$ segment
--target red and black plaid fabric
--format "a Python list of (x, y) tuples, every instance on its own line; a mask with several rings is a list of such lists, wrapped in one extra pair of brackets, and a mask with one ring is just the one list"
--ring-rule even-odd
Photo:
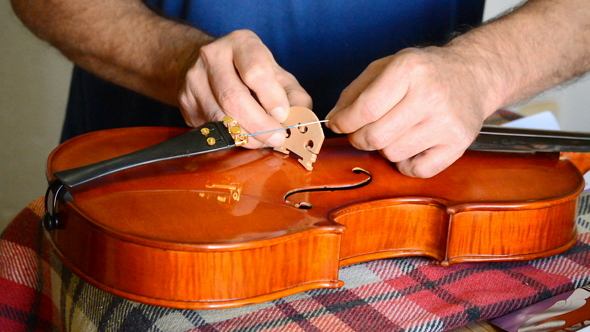
[(82, 281), (62, 265), (51, 252), (41, 230), (40, 217), (43, 212), (42, 199), (36, 200), (19, 214), (0, 237), (0, 331), (70, 331), (74, 332), (95, 331), (159, 331), (163, 332), (214, 331), (405, 331), (420, 332), (445, 331), (475, 321), (493, 318), (552, 296), (590, 283), (590, 196), (585, 195), (581, 198), (579, 215), (577, 219), (581, 235), (575, 247), (561, 255), (536, 261), (513, 263), (478, 263), (460, 264), (445, 268), (426, 258), (403, 258), (379, 260), (354, 265), (341, 269), (339, 278), (347, 284), (340, 290), (314, 290), (262, 304), (231, 309), (215, 310), (180, 310), (146, 305), (122, 299), (99, 290)]

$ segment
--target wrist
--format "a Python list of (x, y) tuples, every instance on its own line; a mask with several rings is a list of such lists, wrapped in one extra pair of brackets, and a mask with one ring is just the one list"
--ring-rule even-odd
[[(201, 47), (211, 42), (214, 38), (195, 28), (161, 17), (154, 14), (153, 21), (151, 25), (153, 40), (145, 43), (147, 54), (142, 57), (134, 57), (139, 63), (127, 63), (126, 68), (134, 68), (135, 76), (139, 78), (139, 82), (131, 84), (132, 88), (141, 93), (175, 106), (179, 106), (178, 93), (187, 71), (197, 58)], [(129, 60), (134, 60), (131, 56)]]
[(484, 118), (486, 118), (500, 108), (508, 106), (513, 103), (512, 98), (516, 83), (513, 69), (504, 67), (506, 65), (501, 60), (503, 52), (489, 44), (482, 44), (482, 40), (466, 35), (458, 37), (442, 48), (458, 61), (463, 70), (462, 72), (463, 76), (464, 84), (469, 84), (479, 97), (480, 105)]

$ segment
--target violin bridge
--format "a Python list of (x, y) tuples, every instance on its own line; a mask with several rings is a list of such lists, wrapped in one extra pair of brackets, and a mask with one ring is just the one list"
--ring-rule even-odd
[[(315, 114), (310, 109), (303, 107), (296, 106), (290, 108), (289, 116), (282, 124), (287, 132), (285, 143), (279, 147), (275, 147), (273, 150), (287, 154), (291, 152), (296, 154), (301, 158), (297, 160), (308, 170), (311, 171), (316, 160), (324, 140), (324, 133), (320, 122)], [(293, 126), (295, 128), (287, 128)]]

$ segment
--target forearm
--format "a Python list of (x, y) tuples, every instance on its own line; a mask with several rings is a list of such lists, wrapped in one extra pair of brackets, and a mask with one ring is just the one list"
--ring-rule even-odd
[(590, 0), (530, 0), (521, 7), (509, 14), (459, 37), (446, 46), (467, 59), (466, 63), (473, 65), (472, 69), (482, 75), (482, 79), (487, 81), (489, 90), (486, 113), (531, 97), (538, 93), (569, 80), (590, 70)]
[(179, 76), (200, 47), (213, 39), (197, 29), (163, 18), (155, 14), (139, 0), (104, 0), (100, 1), (86, 0), (12, 0), (14, 10), (21, 19), (38, 37), (51, 43), (75, 63), (105, 79), (156, 99), (174, 105), (178, 105), (178, 90)]

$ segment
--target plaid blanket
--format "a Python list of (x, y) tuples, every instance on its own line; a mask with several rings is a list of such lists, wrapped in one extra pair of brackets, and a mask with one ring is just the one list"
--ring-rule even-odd
[(561, 255), (536, 261), (512, 263), (477, 263), (459, 264), (445, 268), (426, 258), (402, 258), (378, 260), (354, 265), (340, 269), (340, 278), (347, 284), (340, 290), (314, 290), (262, 304), (231, 309), (213, 310), (180, 310), (146, 305), (122, 299), (99, 290), (81, 280), (65, 267), (52, 253), (42, 231), (40, 221), (43, 210), (42, 198), (34, 201), (16, 217), (0, 237), (0, 331), (70, 331), (74, 332), (95, 331), (140, 331), (145, 332), (208, 331), (406, 331), (419, 332), (446, 331), (476, 321), (497, 317), (554, 295), (580, 287), (590, 282), (590, 197), (587, 193), (580, 198), (577, 221), (581, 235), (576, 246)]

